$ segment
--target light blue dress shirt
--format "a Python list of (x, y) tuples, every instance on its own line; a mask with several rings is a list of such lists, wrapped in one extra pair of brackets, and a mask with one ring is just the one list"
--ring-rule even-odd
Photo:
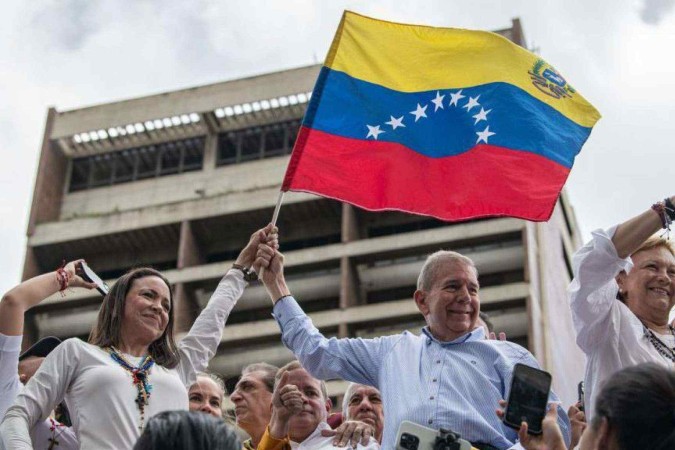
[[(399, 424), (405, 419), (434, 429), (445, 428), (458, 433), (469, 441), (489, 444), (500, 449), (508, 449), (517, 441), (517, 431), (502, 424), (495, 412), (499, 400), (508, 398), (514, 364), (520, 363), (539, 368), (538, 363), (531, 353), (519, 345), (507, 341), (485, 340), (482, 326), (451, 342), (441, 342), (435, 339), (425, 326), (421, 335), (417, 336), (409, 332), (372, 339), (327, 339), (319, 332), (292, 297), (288, 296), (277, 302), (274, 308), (274, 315), (282, 331), (282, 341), (296, 356), (308, 372), (318, 379), (332, 379), (339, 378), (376, 387), (381, 391), (385, 419), (382, 449), (396, 449), (395, 439)], [(570, 437), (569, 421), (565, 411), (558, 407), (558, 421), (568, 446)], [(556, 395), (551, 391), (550, 401), (558, 401)]]

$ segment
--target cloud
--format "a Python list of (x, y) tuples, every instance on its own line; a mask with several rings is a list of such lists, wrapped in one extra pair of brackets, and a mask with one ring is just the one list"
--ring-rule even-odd
[(30, 21), (33, 31), (44, 47), (53, 47), (66, 51), (74, 51), (83, 47), (87, 41), (96, 31), (98, 27), (94, 20), (94, 3), (87, 0), (51, 0), (38, 3)]
[(658, 25), (665, 16), (672, 12), (673, 8), (675, 5), (675, 0), (644, 0), (640, 14), (641, 19), (646, 23), (650, 25)]

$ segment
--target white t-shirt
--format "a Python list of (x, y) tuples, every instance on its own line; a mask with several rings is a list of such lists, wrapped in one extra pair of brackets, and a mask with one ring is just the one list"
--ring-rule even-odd
[[(46, 358), (41, 367), (18, 396), (16, 402), (8, 411), (0, 429), (5, 445), (12, 449), (31, 449), (26, 429), (48, 415), (55, 405), (64, 398), (69, 409), (73, 426), (83, 449), (107, 450), (131, 449), (139, 437), (140, 413), (135, 401), (138, 392), (129, 373), (113, 360), (108, 352), (96, 346), (74, 339), (67, 339)], [(157, 413), (170, 410), (188, 410), (187, 388), (196, 381), (196, 373), (205, 369), (217, 349), (227, 317), (241, 295), (246, 284), (240, 271), (232, 270), (222, 279), (207, 306), (194, 323), (190, 331), (178, 345), (181, 356), (180, 364), (172, 370), (154, 364), (150, 370), (148, 379), (152, 387), (149, 403), (145, 408), (145, 422)], [(137, 365), (142, 358), (124, 355), (131, 364)]]
[[(321, 435), (321, 430), (331, 430), (330, 426), (325, 422), (321, 422), (310, 436), (300, 443), (290, 441), (290, 445), (293, 450), (327, 450), (351, 448), (350, 446), (344, 447), (337, 447), (332, 444), (334, 437), (332, 436), (325, 437)], [(375, 439), (371, 437), (367, 445), (363, 446), (360, 441), (354, 449), (367, 450), (379, 450), (380, 446)]]
[[(18, 363), (22, 340), (22, 336), (8, 336), (0, 333), (0, 421), (4, 415), (6, 411), (15, 400), (20, 391), (23, 387), (20, 382), (18, 372)], [(48, 449), (52, 441), (56, 441), (52, 449), (61, 450), (73, 450), (80, 447), (74, 431), (70, 428), (66, 427), (50, 418), (39, 422), (32, 428), (30, 433), (33, 447), (38, 450)], [(2, 448), (2, 442), (0, 442), (0, 448)]]
[(587, 358), (585, 378), (585, 407), (586, 417), (589, 422), (593, 415), (595, 398), (600, 391), (605, 381), (614, 373), (624, 368), (647, 362), (654, 362), (672, 369), (675, 365), (656, 350), (645, 334), (643, 325), (624, 303), (616, 299), (618, 288), (615, 278), (622, 270), (629, 271), (633, 268), (632, 259), (620, 259), (611, 239), (615, 231), (615, 227), (606, 231), (598, 230), (592, 233), (593, 239), (575, 254), (573, 260), (574, 278), (568, 289), (578, 345), (584, 352)]

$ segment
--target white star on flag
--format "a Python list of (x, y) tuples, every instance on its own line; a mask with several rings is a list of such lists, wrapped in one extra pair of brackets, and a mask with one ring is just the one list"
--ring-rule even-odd
[(423, 108), (418, 102), (417, 107), (416, 111), (412, 111), (409, 113), (415, 115), (415, 122), (416, 122), (422, 117), (427, 117), (426, 112), (425, 112), (428, 106), (429, 105), (425, 105)]
[(487, 145), (488, 141), (488, 137), (495, 135), (496, 133), (489, 131), (489, 126), (487, 126), (485, 130), (481, 132), (476, 132), (477, 136), (478, 134), (478, 140), (477, 138), (476, 144), (480, 143), (482, 141), (486, 143)]
[(381, 130), (379, 125), (376, 126), (366, 125), (368, 128), (368, 133), (366, 137), (366, 139), (370, 137), (372, 137), (376, 140), (378, 139), (378, 135), (383, 133), (386, 131)]
[(475, 97), (470, 97), (468, 102), (462, 107), (467, 108), (467, 111), (470, 111), (473, 107), (477, 106), (481, 106), (480, 105), (478, 101), (480, 95), (479, 95)]
[(392, 116), (390, 116), (391, 120), (384, 123), (391, 126), (393, 130), (394, 130), (399, 127), (406, 127), (403, 123), (403, 116), (397, 119)]
[(431, 100), (433, 104), (434, 102), (435, 107), (434, 112), (436, 112), (440, 107), (440, 109), (444, 109), (443, 102), (445, 95), (440, 95), (439, 91), (438, 90), (435, 98)]
[(463, 90), (459, 90), (458, 92), (450, 94), (451, 98), (449, 105), (450, 106), (458, 106), (458, 101), (463, 98), (465, 98), (465, 96), (461, 94)]
[(485, 109), (481, 107), (481, 111), (476, 115), (473, 116), (476, 120), (474, 124), (475, 126), (479, 121), (483, 120), (487, 121), (487, 114), (491, 112), (491, 109), (486, 111)]

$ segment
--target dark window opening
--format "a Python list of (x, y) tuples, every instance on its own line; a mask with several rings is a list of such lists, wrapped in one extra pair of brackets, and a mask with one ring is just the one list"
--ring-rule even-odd
[(72, 160), (69, 192), (122, 183), (197, 170), (201, 170), (203, 163), (205, 137), (199, 137), (177, 141), (128, 149), (122, 151), (96, 155)]
[(217, 165), (219, 166), (283, 155), (290, 154), (300, 126), (300, 119), (278, 123), (222, 133), (218, 136)]

